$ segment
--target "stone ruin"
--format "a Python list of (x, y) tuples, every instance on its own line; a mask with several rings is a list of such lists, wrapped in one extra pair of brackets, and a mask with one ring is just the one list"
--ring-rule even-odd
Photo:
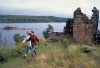
[(93, 13), (91, 19), (90, 19), (85, 15), (87, 14), (84, 14), (81, 10), (81, 8), (77, 8), (74, 12), (73, 16), (73, 20), (72, 18), (67, 19), (66, 24), (65, 28), (64, 26), (64, 31), (62, 32), (55, 32), (49, 33), (49, 37), (52, 36), (50, 37), (56, 36), (63, 37), (61, 36), (65, 37), (69, 37), (75, 41), (76, 42), (83, 44), (91, 44), (89, 45), (93, 44), (97, 44), (100, 43), (100, 32), (98, 30), (99, 14), (99, 12), (97, 8), (95, 6), (92, 10)]
[(100, 32), (98, 32), (98, 28), (99, 16), (99, 12), (97, 8), (95, 6), (92, 11), (93, 13), (91, 19), (89, 19), (83, 12), (82, 14), (81, 8), (77, 8), (74, 12), (74, 14), (73, 19), (68, 19), (66, 22), (66, 26), (64, 28), (64, 34), (69, 36), (73, 37), (74, 40), (79, 43), (86, 44), (91, 44), (95, 43), (95, 44), (99, 42), (100, 42), (99, 39), (100, 41)]

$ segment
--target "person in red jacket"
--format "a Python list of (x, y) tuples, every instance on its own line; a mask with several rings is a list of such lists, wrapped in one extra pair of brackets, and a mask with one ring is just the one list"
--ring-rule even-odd
[(31, 44), (36, 45), (40, 43), (38, 36), (35, 35), (33, 30), (32, 32), (31, 30)]
[(32, 32), (31, 30), (31, 35), (29, 39), (26, 41), (31, 41), (32, 49), (33, 53), (34, 51), (34, 56), (32, 56), (33, 58), (36, 54), (37, 56), (36, 49), (36, 45), (40, 43), (38, 36), (35, 35), (33, 30)]

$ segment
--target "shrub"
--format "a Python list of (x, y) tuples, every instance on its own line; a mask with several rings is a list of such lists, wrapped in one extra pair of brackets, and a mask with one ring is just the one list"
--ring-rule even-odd
[(0, 51), (4, 49), (0, 43)]
[(6, 26), (2, 29), (9, 30), (13, 29), (14, 28), (10, 26)]
[(19, 57), (23, 56), (24, 52), (25, 52), (25, 48), (26, 44), (19, 43), (21, 44), (16, 45), (16, 47), (12, 49), (8, 50), (3, 49), (3, 50), (0, 51), (0, 62), (7, 62), (9, 60), (7, 59)]
[(21, 34), (15, 34), (14, 37), (13, 37), (16, 43), (17, 44), (23, 41), (24, 38), (19, 35)]
[(0, 62), (1, 62), (7, 61), (8, 57), (7, 59), (6, 52), (0, 52)]

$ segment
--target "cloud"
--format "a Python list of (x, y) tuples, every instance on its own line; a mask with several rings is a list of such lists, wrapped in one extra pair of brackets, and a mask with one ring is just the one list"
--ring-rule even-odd
[(44, 12), (45, 13), (42, 13), (46, 15), (50, 13), (51, 14), (56, 14), (61, 15), (62, 13), (62, 15), (66, 14), (66, 16), (69, 15), (73, 15), (74, 10), (78, 7), (81, 7), (83, 12), (90, 16), (91, 16), (91, 11), (94, 6), (96, 6), (99, 10), (100, 8), (99, 4), (100, 2), (99, 0), (94, 0), (96, 1), (92, 0), (0, 0), (0, 5), (1, 7), (0, 8), (4, 9), (4, 8), (8, 9), (6, 8), (13, 9), (20, 9), (25, 10), (38, 11), (36, 12), (41, 11), (43, 11), (40, 13)]

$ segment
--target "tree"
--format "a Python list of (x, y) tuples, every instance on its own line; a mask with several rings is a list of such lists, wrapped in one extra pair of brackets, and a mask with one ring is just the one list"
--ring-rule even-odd
[(48, 28), (45, 28), (47, 29), (43, 31), (43, 37), (47, 39), (49, 36), (49, 32), (53, 32), (54, 30), (53, 25), (52, 27), (49, 23)]

